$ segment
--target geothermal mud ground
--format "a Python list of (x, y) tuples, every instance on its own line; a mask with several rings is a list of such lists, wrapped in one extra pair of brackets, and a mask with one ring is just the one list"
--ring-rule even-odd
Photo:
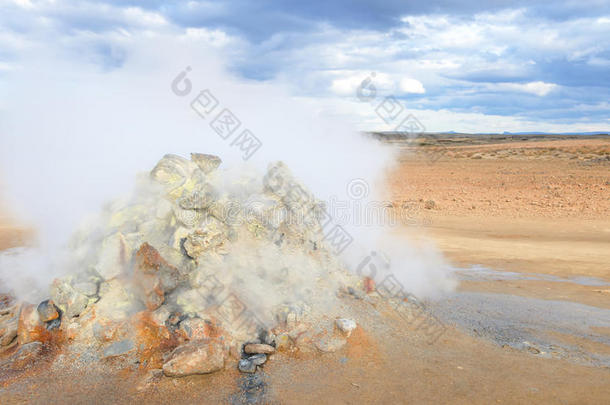
[[(359, 326), (341, 351), (320, 355), (278, 353), (251, 377), (231, 369), (209, 375), (172, 379), (167, 377), (147, 384), (143, 372), (113, 364), (76, 368), (57, 360), (58, 353), (51, 351), (24, 372), (4, 369), (0, 373), (0, 403), (315, 403), (605, 403), (610, 397), (610, 141), (607, 137), (570, 139), (566, 137), (483, 137), (473, 138), (454, 136), (447, 139), (431, 138), (422, 140), (423, 145), (415, 154), (411, 144), (399, 139), (389, 141), (402, 151), (400, 164), (388, 175), (393, 206), (409, 207), (408, 222), (400, 231), (417, 244), (435, 243), (455, 266), (460, 285), (454, 294), (429, 302), (429, 307), (448, 327), (442, 336), (433, 343), (385, 300), (372, 293), (366, 301), (349, 296), (341, 298), (340, 306)], [(25, 243), (29, 231), (10, 221), (10, 214), (4, 214), (0, 223), (0, 248), (8, 248)]]

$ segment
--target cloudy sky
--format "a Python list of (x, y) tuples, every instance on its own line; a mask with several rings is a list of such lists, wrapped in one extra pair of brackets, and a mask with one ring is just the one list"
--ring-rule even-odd
[[(103, 72), (111, 73), (122, 69), (131, 56), (127, 43), (135, 38), (161, 36), (202, 42), (225, 55), (230, 73), (245, 81), (277, 82), (290, 87), (292, 96), (318, 104), (364, 129), (393, 129), (396, 122), (386, 123), (375, 111), (385, 97), (392, 96), (429, 131), (557, 131), (610, 131), (610, 0), (455, 1), (449, 0), (410, 1), (404, 0), (376, 1), (352, 0), (292, 2), (286, 1), (174, 1), (0, 0), (0, 85), (26, 63), (23, 56), (37, 47), (61, 49), (61, 57), (96, 65)], [(358, 97), (359, 86), (368, 79), (376, 90), (375, 97)]]

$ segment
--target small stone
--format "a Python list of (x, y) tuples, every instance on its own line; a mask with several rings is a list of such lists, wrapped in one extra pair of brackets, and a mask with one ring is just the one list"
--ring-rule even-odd
[(434, 200), (427, 200), (425, 203), (424, 207), (429, 210), (434, 209), (436, 206), (436, 204)]
[(350, 336), (352, 332), (357, 326), (356, 322), (350, 319), (340, 318), (335, 321), (336, 325), (341, 332), (342, 332), (348, 337)]
[(218, 342), (214, 341), (193, 341), (175, 349), (170, 356), (169, 360), (163, 365), (163, 371), (166, 376), (173, 377), (179, 377), (197, 374), (206, 374), (221, 370), (224, 366), (225, 355), (224, 346)]
[(238, 363), (238, 370), (244, 373), (254, 373), (256, 370), (256, 366), (253, 362), (248, 359), (241, 359)]
[(256, 354), (249, 357), (248, 356), (248, 360), (252, 362), (254, 365), (258, 366), (264, 364), (267, 360), (267, 355), (265, 354)]
[(249, 343), (244, 346), (244, 352), (248, 354), (271, 354), (275, 352), (275, 348), (272, 345), (253, 343)]
[(45, 300), (40, 303), (37, 308), (38, 313), (41, 321), (44, 322), (48, 322), (59, 318), (59, 313), (57, 309), (52, 300)]
[(361, 291), (353, 288), (354, 287), (347, 287), (347, 292), (355, 298), (358, 299), (363, 299), (365, 296), (364, 292)]

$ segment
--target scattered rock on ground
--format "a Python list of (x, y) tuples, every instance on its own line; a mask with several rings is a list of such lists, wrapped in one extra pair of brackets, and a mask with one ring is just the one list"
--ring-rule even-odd
[(350, 319), (340, 318), (335, 321), (336, 324), (339, 330), (345, 334), (348, 338), (350, 336), (352, 332), (357, 326), (356, 322)]
[(251, 360), (247, 359), (241, 359), (238, 363), (238, 370), (244, 373), (254, 373), (256, 370), (256, 364), (254, 364)]

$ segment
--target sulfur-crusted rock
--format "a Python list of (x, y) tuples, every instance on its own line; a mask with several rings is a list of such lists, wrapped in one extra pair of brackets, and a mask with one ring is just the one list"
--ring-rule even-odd
[(225, 355), (224, 345), (211, 339), (206, 341), (194, 341), (178, 347), (171, 354), (168, 361), (163, 366), (163, 371), (166, 376), (173, 377), (181, 377), (196, 374), (208, 374), (220, 370), (224, 367)]
[(72, 283), (73, 279), (70, 277), (63, 277), (65, 278), (55, 279), (52, 284), (50, 290), (51, 298), (53, 302), (68, 318), (80, 315), (86, 308), (90, 302), (90, 298), (73, 287)]
[(218, 168), (223, 161), (217, 156), (208, 154), (195, 153), (191, 153), (191, 159), (205, 174), (209, 174)]
[(217, 198), (217, 194), (210, 185), (206, 184), (196, 185), (192, 191), (184, 196), (178, 200), (178, 204), (182, 209), (187, 210), (203, 210), (209, 207)]
[(194, 259), (197, 259), (208, 252), (221, 253), (227, 253), (224, 249), (224, 245), (227, 239), (226, 229), (217, 221), (211, 221), (202, 228), (196, 230), (187, 236), (183, 246), (188, 256)]
[(151, 172), (151, 178), (160, 183), (172, 189), (182, 186), (187, 181), (193, 170), (193, 165), (188, 160), (176, 155), (168, 154), (162, 158)]

